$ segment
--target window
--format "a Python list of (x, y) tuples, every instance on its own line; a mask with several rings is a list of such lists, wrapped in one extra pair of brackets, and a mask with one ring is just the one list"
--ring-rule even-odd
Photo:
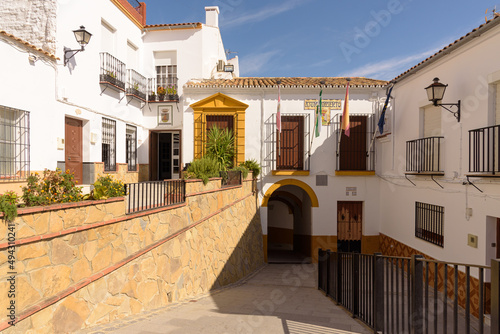
[(161, 86), (161, 87), (168, 88), (169, 86), (173, 86), (176, 90), (177, 88), (177, 65), (165, 65), (161, 66), (156, 66), (157, 78), (157, 88)]
[(101, 51), (113, 54), (115, 53), (115, 37), (116, 29), (103, 20), (101, 22)]
[(279, 139), (277, 142), (276, 153), (276, 170), (304, 170), (304, 117), (298, 116), (285, 115), (281, 117), (281, 133), (278, 133)]
[(137, 129), (135, 126), (127, 125), (126, 128), (126, 162), (128, 165), (128, 171), (136, 171), (137, 169)]
[(104, 118), (102, 120), (102, 160), (104, 163), (104, 171), (116, 171), (116, 121)]
[(429, 106), (424, 109), (424, 118), (423, 133), (423, 137), (428, 138), (426, 137), (441, 136), (441, 107)]
[(419, 238), (444, 248), (444, 232), (443, 228), (444, 216), (444, 207), (435, 205), (418, 202), (415, 202), (415, 236)]
[(23, 178), (29, 175), (30, 169), (30, 164), (29, 119), (29, 112), (2, 106), (0, 106), (0, 180), (6, 178), (10, 179)]
[(372, 142), (375, 129), (375, 119), (374, 114), (352, 114), (349, 116), (350, 136), (346, 136), (343, 130), (341, 130), (342, 114), (337, 114), (334, 118), (334, 123), (337, 134), (337, 171), (374, 171), (375, 158), (374, 149), (375, 146)]

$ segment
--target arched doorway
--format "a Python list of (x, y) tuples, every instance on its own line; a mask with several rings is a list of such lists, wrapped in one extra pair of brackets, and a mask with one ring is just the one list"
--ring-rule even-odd
[(300, 181), (291, 179), (282, 180), (272, 185), (265, 194), (262, 206), (267, 206), (267, 257), (269, 263), (302, 263), (311, 261), (312, 239), (312, 207), (318, 206), (318, 200), (312, 189), (306, 184)]

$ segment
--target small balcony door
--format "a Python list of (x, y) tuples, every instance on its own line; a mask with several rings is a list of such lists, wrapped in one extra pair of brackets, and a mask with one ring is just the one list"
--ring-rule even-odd
[(281, 134), (278, 133), (279, 139), (277, 142), (276, 153), (276, 159), (277, 163), (276, 168), (278, 170), (303, 170), (304, 163), (303, 159), (304, 153), (304, 117), (300, 116), (282, 116), (281, 121)]
[(367, 171), (367, 140), (366, 136), (367, 132), (367, 116), (360, 116), (350, 115), (350, 135), (349, 137), (342, 133), (340, 143), (340, 157), (339, 162), (340, 166), (339, 170), (348, 171)]

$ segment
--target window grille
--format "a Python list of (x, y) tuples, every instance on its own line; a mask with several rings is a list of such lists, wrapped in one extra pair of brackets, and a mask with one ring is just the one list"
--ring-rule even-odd
[(177, 65), (169, 65), (167, 66), (156, 66), (157, 78), (157, 88), (161, 86), (165, 88), (166, 89), (170, 86), (171, 86), (177, 90)]
[(136, 171), (137, 169), (137, 127), (130, 125), (126, 125), (126, 161), (128, 165), (128, 171)]
[(116, 121), (104, 118), (102, 120), (102, 159), (104, 163), (104, 171), (116, 171)]
[(444, 232), (443, 228), (444, 216), (444, 207), (420, 202), (415, 202), (415, 236), (419, 238), (444, 248)]
[(27, 177), (30, 172), (30, 143), (29, 130), (30, 126), (29, 117), (29, 112), (2, 106), (0, 106), (0, 180), (5, 179), (21, 179)]

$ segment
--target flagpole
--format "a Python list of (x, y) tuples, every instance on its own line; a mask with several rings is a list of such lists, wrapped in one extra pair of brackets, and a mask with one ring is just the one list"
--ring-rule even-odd
[[(350, 76), (346, 78), (347, 83), (346, 88), (346, 94), (344, 104), (344, 109), (343, 116), (345, 119), (347, 115), (347, 125), (345, 130), (344, 128), (344, 131), (348, 130), (349, 126), (348, 102), (349, 96), (348, 89), (349, 91), (349, 83), (351, 80)], [(337, 151), (337, 157), (340, 153), (340, 144), (342, 136), (343, 124), (346, 120), (342, 119), (340, 126)], [(349, 136), (348, 134), (345, 135)]]
[[(391, 97), (392, 88), (394, 87), (394, 84), (393, 84), (387, 93), (387, 97), (383, 108), (380, 116), (379, 123), (381, 122), (385, 123), (385, 120), (382, 118), (385, 117), (385, 112), (387, 108), (388, 103)], [(374, 142), (375, 136), (376, 138), (377, 131), (377, 129), (381, 136), (383, 134), (381, 133), (380, 132), (380, 126), (377, 124), (372, 140), (370, 144), (367, 152), (366, 155), (369, 156), (369, 153)]]

